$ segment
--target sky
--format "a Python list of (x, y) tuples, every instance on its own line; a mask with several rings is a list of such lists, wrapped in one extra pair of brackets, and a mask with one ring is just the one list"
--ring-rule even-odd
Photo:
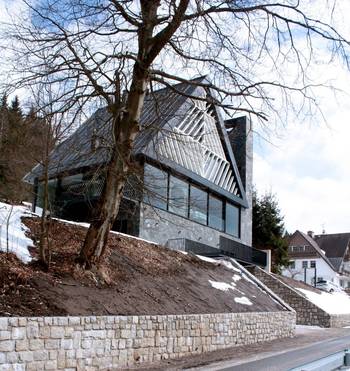
[[(342, 64), (330, 65), (320, 65), (316, 63), (310, 67), (314, 80), (323, 82), (327, 77), (338, 90), (326, 89), (315, 90), (318, 104), (324, 117), (313, 113), (312, 117), (306, 115), (283, 122), (268, 133), (260, 128), (258, 123), (255, 128), (256, 132), (254, 146), (254, 183), (259, 193), (270, 192), (276, 194), (285, 223), (286, 228), (290, 233), (297, 229), (305, 232), (311, 230), (320, 234), (324, 229), (326, 233), (350, 232), (350, 121), (350, 73)], [(350, 39), (350, 25), (343, 16), (350, 13), (350, 2), (346, 0), (338, 0), (339, 12), (334, 14), (338, 28)], [(20, 12), (21, 6), (20, 0), (0, 0), (0, 9), (9, 8), (12, 13)], [(326, 21), (329, 14), (327, 10), (322, 12), (315, 6), (316, 17), (322, 16)], [(0, 15), (0, 21), (8, 21), (7, 14), (3, 11)]]
[[(315, 96), (321, 113), (302, 116), (290, 120), (286, 126), (282, 121), (269, 135), (262, 132), (257, 124), (254, 145), (254, 183), (259, 193), (271, 192), (276, 195), (285, 224), (286, 230), (291, 233), (298, 229), (304, 232), (312, 231), (318, 234), (323, 233), (339, 233), (350, 232), (350, 77), (350, 71), (340, 63), (326, 65), (312, 64), (311, 69), (312, 78), (317, 81), (330, 83), (336, 89), (321, 88), (315, 90)], [(335, 16), (338, 27), (346, 37), (350, 39), (350, 30), (349, 23), (342, 18), (342, 14), (349, 14), (350, 1), (338, 1), (339, 11)]]

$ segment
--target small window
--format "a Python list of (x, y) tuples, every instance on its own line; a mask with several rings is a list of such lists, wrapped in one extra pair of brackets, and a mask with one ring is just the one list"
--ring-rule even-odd
[(295, 269), (295, 261), (290, 261), (289, 267), (292, 269)]
[(210, 195), (209, 198), (209, 223), (208, 221), (209, 226), (222, 231), (224, 229), (223, 210), (223, 203), (220, 199)]
[(190, 188), (190, 219), (206, 225), (207, 223), (207, 210), (208, 196), (207, 192), (204, 191), (193, 185), (191, 185)]
[(315, 268), (316, 266), (316, 261), (310, 261), (310, 268)]
[(145, 163), (144, 172), (144, 201), (155, 207), (166, 210), (167, 204), (167, 195), (168, 177), (167, 173), (155, 167)]
[(188, 205), (189, 185), (188, 183), (173, 176), (170, 176), (169, 187), (169, 211), (170, 211), (176, 214), (184, 217), (188, 217)]
[(302, 267), (303, 269), (308, 268), (308, 261), (302, 261)]

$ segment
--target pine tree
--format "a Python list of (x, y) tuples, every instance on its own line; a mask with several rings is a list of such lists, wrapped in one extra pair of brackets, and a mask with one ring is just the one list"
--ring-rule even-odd
[(277, 200), (275, 195), (271, 193), (267, 193), (260, 197), (254, 191), (253, 198), (253, 246), (258, 249), (271, 249), (272, 263), (272, 270), (276, 273), (280, 273), (282, 268), (289, 265), (288, 250), (288, 245), (284, 236), (284, 228), (283, 217), (279, 208)]

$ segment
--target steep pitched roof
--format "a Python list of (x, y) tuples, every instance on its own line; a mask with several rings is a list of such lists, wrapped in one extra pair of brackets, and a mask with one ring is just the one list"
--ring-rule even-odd
[(333, 270), (337, 271), (338, 269), (334, 266), (330, 260), (322, 250), (314, 239), (307, 234), (304, 233), (304, 232), (297, 230), (293, 233), (293, 234), (290, 239), (292, 239), (295, 234), (300, 234), (309, 245), (314, 248), (317, 253)]
[(350, 233), (339, 233), (337, 234), (327, 234), (315, 235), (315, 239), (320, 248), (325, 251), (328, 258), (343, 258), (346, 252), (347, 247), (349, 246), (350, 240)]
[[(222, 119), (216, 107), (214, 106), (216, 120), (212, 127), (216, 134), (212, 135), (206, 134), (208, 150), (214, 152), (205, 165), (209, 165), (216, 160), (216, 155), (219, 151), (223, 159), (219, 160), (226, 166), (225, 171), (226, 178), (210, 174), (211, 178), (206, 179), (204, 175), (192, 168), (194, 159), (190, 158), (186, 160), (188, 166), (168, 156), (160, 156), (160, 152), (156, 148), (159, 144), (160, 134), (172, 130), (177, 130), (184, 120), (184, 116), (195, 106), (197, 101), (191, 97), (199, 97), (209, 92), (197, 83), (207, 82), (205, 76), (186, 83), (182, 83), (151, 92), (146, 96), (140, 120), (140, 131), (135, 140), (134, 155), (142, 154), (166, 165), (194, 180), (209, 186), (215, 191), (244, 206), (248, 205), (242, 183)], [(56, 147), (50, 155), (49, 177), (53, 177), (58, 174), (85, 168), (101, 166), (109, 160), (109, 150), (112, 136), (111, 123), (111, 116), (105, 108), (100, 108), (68, 138)], [(41, 174), (41, 167), (35, 167), (25, 180), (30, 181)], [(92, 142), (93, 137), (99, 144), (95, 149)], [(231, 178), (227, 181), (227, 174), (232, 174)], [(189, 130), (193, 130), (189, 124)]]

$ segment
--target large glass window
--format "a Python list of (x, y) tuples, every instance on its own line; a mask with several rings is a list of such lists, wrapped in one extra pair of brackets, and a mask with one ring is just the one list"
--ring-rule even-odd
[(239, 227), (240, 219), (239, 215), (240, 211), (239, 208), (230, 203), (226, 203), (225, 228), (226, 233), (236, 237), (239, 237), (239, 233), (240, 229)]
[[(52, 210), (54, 206), (56, 199), (57, 178), (48, 181), (48, 200), (49, 204), (48, 206), (48, 210)], [(44, 203), (45, 187), (43, 180), (42, 182), (39, 182), (38, 187), (36, 203), (36, 206), (42, 208), (44, 207)]]
[(190, 188), (190, 219), (191, 219), (198, 222), (203, 224), (207, 224), (207, 192), (204, 191), (193, 185), (191, 185)]
[(155, 167), (145, 163), (144, 172), (144, 201), (149, 204), (156, 207), (166, 210), (167, 204), (167, 197), (168, 177), (167, 173)]
[(186, 182), (175, 177), (170, 175), (169, 186), (169, 211), (181, 216), (188, 217), (188, 196), (189, 184)]
[(223, 203), (220, 199), (210, 195), (209, 198), (209, 219), (208, 224), (209, 226), (219, 230), (223, 230), (224, 225), (223, 214)]

